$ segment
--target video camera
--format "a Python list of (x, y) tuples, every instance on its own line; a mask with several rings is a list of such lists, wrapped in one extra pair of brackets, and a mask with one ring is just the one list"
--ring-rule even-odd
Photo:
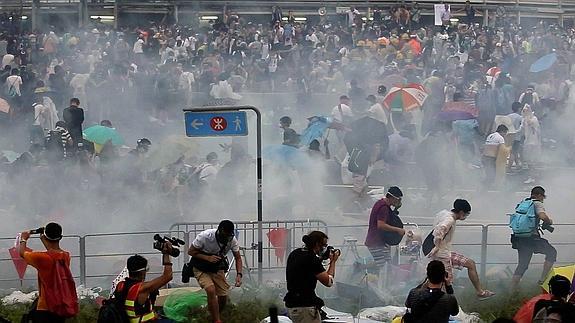
[(331, 254), (337, 252), (341, 254), (341, 250), (339, 249), (337, 249), (332, 246), (328, 246), (326, 249), (326, 250), (320, 257), (322, 261), (328, 260)]
[(30, 234), (44, 234), (45, 230), (45, 228), (43, 227), (42, 227), (32, 230), (29, 231)]
[(178, 257), (180, 255), (180, 251), (179, 247), (184, 245), (186, 243), (182, 240), (174, 237), (168, 237), (166, 236), (162, 237), (158, 234), (155, 234), (153, 238), (154, 238), (153, 248), (157, 250), (162, 251), (165, 243), (170, 243), (172, 247), (171, 251), (170, 256), (174, 257)]

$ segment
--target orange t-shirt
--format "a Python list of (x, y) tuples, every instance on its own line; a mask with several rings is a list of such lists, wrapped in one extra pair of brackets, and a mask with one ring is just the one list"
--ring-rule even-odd
[(30, 265), (37, 269), (38, 275), (39, 296), (37, 310), (48, 310), (44, 294), (44, 289), (48, 286), (52, 286), (53, 282), (55, 265), (54, 260), (57, 259), (63, 259), (68, 267), (70, 266), (70, 254), (65, 251), (48, 251), (40, 252), (32, 251), (24, 253), (24, 260)]

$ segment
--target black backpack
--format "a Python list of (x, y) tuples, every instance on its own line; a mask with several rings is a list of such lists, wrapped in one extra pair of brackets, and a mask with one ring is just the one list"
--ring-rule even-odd
[(116, 290), (114, 294), (108, 299), (103, 301), (102, 306), (99, 311), (97, 323), (130, 323), (129, 319), (125, 310), (124, 303), (130, 288), (133, 284), (128, 283), (125, 280), (121, 291)]
[[(387, 245), (394, 246), (399, 244), (403, 240), (403, 236), (396, 232), (385, 231), (381, 234), (383, 235), (383, 239)], [(394, 227), (403, 228), (404, 226), (402, 221), (399, 216), (398, 212), (392, 210), (387, 220), (387, 224)]]

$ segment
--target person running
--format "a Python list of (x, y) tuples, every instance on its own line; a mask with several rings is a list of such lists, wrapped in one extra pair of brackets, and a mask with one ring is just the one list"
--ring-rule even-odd
[(452, 211), (444, 210), (438, 213), (434, 222), (433, 235), (433, 241), (435, 245), (428, 255), (432, 260), (438, 260), (444, 263), (448, 276), (447, 283), (453, 284), (453, 268), (458, 269), (467, 268), (468, 276), (476, 291), (476, 294), (479, 299), (486, 299), (495, 295), (495, 293), (482, 288), (478, 274), (475, 261), (467, 257), (452, 250), (452, 241), (455, 234), (456, 224), (458, 220), (463, 221), (471, 214), (471, 205), (467, 200), (461, 199), (455, 199)]

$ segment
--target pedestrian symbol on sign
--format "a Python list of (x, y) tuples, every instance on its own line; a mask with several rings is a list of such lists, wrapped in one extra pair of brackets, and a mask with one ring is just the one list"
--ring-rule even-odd
[(215, 117), (210, 120), (210, 125), (213, 130), (218, 131), (222, 131), (226, 129), (227, 127), (227, 122), (225, 118), (221, 117)]
[(241, 131), (241, 121), (239, 117), (240, 116), (236, 116), (235, 120), (233, 122), (235, 125), (235, 131)]

